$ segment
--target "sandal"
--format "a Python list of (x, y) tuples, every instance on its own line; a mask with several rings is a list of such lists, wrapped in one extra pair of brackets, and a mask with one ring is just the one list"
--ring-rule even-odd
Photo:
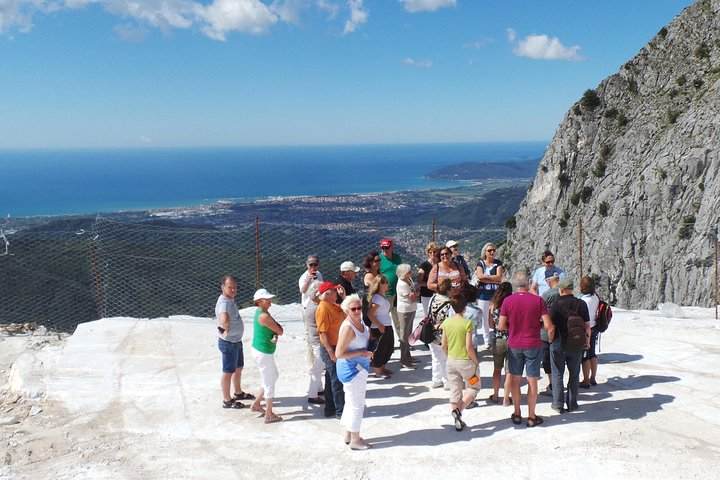
[(544, 419), (538, 416), (533, 417), (535, 418), (528, 418), (526, 425), (526, 426), (531, 428), (540, 425), (544, 423)]
[(239, 400), (248, 400), (255, 399), (255, 396), (249, 393), (247, 393), (242, 391), (239, 393), (235, 393), (234, 395), (234, 399)]
[(488, 397), (488, 399), (491, 403), (498, 404), (500, 400), (499, 401), (499, 396), (498, 398), (494, 400), (493, 397), (496, 395), (492, 394)]
[(510, 418), (511, 418), (512, 423), (516, 425), (520, 425), (522, 422), (522, 418), (520, 414), (517, 415), (513, 413)]
[(264, 415), (265, 414), (265, 410), (260, 406), (256, 407), (257, 406), (253, 405), (249, 408), (252, 412), (256, 412)]
[(240, 402), (235, 402), (237, 401), (230, 399), (232, 400), (226, 401), (223, 400), (222, 407), (228, 409), (239, 409), (246, 408), (244, 404)]
[(283, 420), (279, 415), (273, 414), (272, 416), (266, 417), (265, 418), (264, 423), (268, 424), (273, 423), (279, 422)]
[(394, 372), (392, 370), (385, 368), (383, 368), (382, 371), (383, 374), (388, 375), (392, 375)]
[(456, 431), (462, 431), (466, 425), (462, 419), (461, 418), (461, 413), (458, 409), (454, 409), (453, 411), (452, 409), (452, 415), (454, 419), (454, 424)]

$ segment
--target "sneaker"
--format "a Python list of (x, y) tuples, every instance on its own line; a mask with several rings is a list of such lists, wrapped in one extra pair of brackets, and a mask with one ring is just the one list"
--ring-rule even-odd
[(444, 385), (442, 381), (434, 381), (432, 384), (432, 388), (442, 388)]
[(552, 397), (553, 395), (552, 389), (549, 385), (546, 389), (540, 392), (540, 395)]

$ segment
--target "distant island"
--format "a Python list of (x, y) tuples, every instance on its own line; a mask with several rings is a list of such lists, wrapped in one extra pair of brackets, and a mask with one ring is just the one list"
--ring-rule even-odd
[(541, 159), (537, 159), (515, 162), (466, 162), (452, 165), (436, 169), (427, 174), (425, 178), (462, 181), (495, 180), (508, 179), (521, 179), (530, 180), (535, 177), (538, 166)]

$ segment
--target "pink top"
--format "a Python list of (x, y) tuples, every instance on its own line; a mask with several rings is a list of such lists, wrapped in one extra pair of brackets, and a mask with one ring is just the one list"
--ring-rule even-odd
[(543, 348), (540, 334), (541, 330), (542, 322), (541, 316), (548, 313), (545, 303), (541, 297), (528, 292), (515, 292), (503, 301), (500, 312), (501, 316), (508, 316), (508, 330), (509, 328), (508, 347), (515, 349)]

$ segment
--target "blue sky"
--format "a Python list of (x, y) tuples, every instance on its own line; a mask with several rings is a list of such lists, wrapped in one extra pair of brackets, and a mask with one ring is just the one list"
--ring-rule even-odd
[(692, 1), (688, 0), (532, 0), (81, 0), (0, 0), (0, 148), (68, 148), (360, 144), (550, 140), (563, 115), (582, 94), (616, 71)]

